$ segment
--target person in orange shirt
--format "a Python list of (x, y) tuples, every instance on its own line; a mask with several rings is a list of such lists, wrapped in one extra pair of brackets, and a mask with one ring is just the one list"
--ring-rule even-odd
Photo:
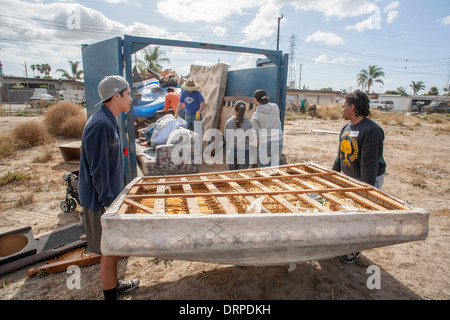
[[(168, 87), (167, 89), (167, 93), (165, 99), (165, 100), (164, 110), (167, 114), (169, 111), (170, 106), (175, 113), (179, 101), (180, 95), (180, 93), (176, 92), (173, 87)], [(183, 102), (182, 108), (179, 113), (179, 116), (183, 119), (185, 119), (185, 110), (184, 108), (185, 106)]]

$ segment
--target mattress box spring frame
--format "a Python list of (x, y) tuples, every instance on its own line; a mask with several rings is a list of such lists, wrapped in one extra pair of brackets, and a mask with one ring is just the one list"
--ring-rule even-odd
[[(134, 179), (124, 190), (102, 217), (102, 251), (104, 255), (142, 256), (239, 265), (272, 265), (329, 258), (348, 253), (405, 242), (427, 239), (428, 231), (428, 212), (369, 185), (313, 163), (303, 163), (268, 168), (174, 176), (142, 177)], [(261, 197), (265, 197), (257, 211), (248, 210)]]

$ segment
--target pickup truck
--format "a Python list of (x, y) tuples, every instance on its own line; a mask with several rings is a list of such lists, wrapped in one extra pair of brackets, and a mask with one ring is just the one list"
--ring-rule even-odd
[(375, 108), (379, 110), (391, 111), (394, 107), (394, 103), (393, 101), (385, 100), (371, 100), (370, 103), (370, 108)]

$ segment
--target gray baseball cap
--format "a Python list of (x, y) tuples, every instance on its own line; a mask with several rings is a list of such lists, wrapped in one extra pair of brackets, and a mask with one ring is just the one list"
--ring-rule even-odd
[(119, 75), (113, 75), (105, 77), (104, 77), (102, 81), (99, 83), (98, 88), (98, 92), (102, 100), (95, 105), (96, 106), (101, 103), (102, 103), (110, 98), (115, 94), (120, 92), (128, 88), (129, 86), (128, 81), (127, 83), (126, 79)]

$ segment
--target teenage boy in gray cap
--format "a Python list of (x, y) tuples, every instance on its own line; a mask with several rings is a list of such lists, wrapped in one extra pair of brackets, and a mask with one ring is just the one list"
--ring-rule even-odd
[(278, 105), (274, 103), (271, 103), (264, 90), (259, 89), (255, 91), (254, 96), (256, 106), (256, 110), (251, 119), (252, 125), (258, 140), (258, 158), (257, 156), (258, 167), (278, 166), (281, 162), (282, 142), (282, 129), (280, 117), (280, 111)]
[[(93, 253), (101, 255), (100, 243), (102, 230), (101, 225), (101, 216), (124, 188), (123, 175), (123, 150), (120, 135), (119, 125), (116, 118), (120, 112), (128, 112), (132, 99), (128, 83), (122, 76), (113, 75), (104, 78), (98, 85), (98, 91), (102, 100), (96, 105), (102, 103), (102, 108), (90, 117), (84, 129), (82, 136), (79, 176), (79, 197), (83, 210), (83, 217), (88, 250)], [(130, 291), (138, 286), (140, 280), (136, 279), (128, 281), (117, 281), (117, 267), (119, 256), (102, 256), (100, 263), (100, 275), (105, 300), (117, 300), (118, 294)]]

